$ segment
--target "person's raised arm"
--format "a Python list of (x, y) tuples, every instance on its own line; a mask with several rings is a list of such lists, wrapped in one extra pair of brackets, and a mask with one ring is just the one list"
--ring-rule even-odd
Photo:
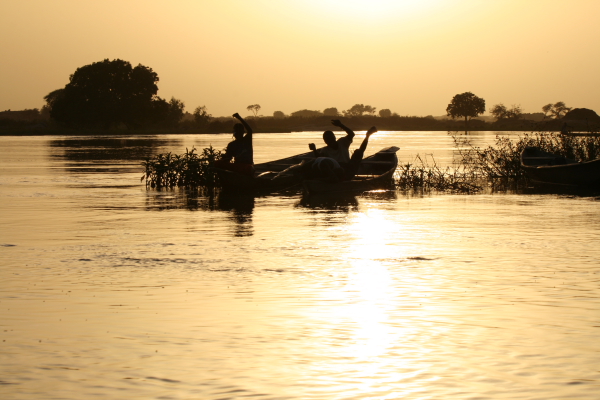
[(373, 125), (366, 133), (365, 138), (361, 144), (362, 145), (358, 148), (364, 152), (366, 150), (370, 136), (374, 133), (378, 131), (376, 127), (374, 126)]
[(233, 117), (239, 120), (242, 124), (244, 127), (246, 131), (246, 135), (243, 136), (245, 137), (250, 135), (251, 136), (253, 132), (252, 128), (249, 125), (238, 113), (234, 113), (236, 114), (233, 114)]
[(332, 120), (331, 122), (333, 125), (342, 129), (347, 133), (347, 138), (348, 136), (351, 140), (355, 135), (355, 133), (351, 129), (347, 127), (339, 120), (335, 119), (336, 120)]

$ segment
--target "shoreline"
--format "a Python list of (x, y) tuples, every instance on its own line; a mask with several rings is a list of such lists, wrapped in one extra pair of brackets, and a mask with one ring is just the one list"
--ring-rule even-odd
[[(51, 130), (28, 130), (0, 131), (0, 137), (49, 136), (147, 136), (170, 135), (204, 135), (223, 134), (230, 135), (230, 132), (202, 132), (190, 130), (181, 131), (173, 130), (152, 130), (132, 131), (122, 130), (118, 131), (104, 130)], [(381, 131), (405, 132), (464, 132), (466, 131), (462, 129), (392, 129), (380, 128)], [(268, 134), (306, 132), (323, 132), (323, 129), (308, 128), (297, 130), (254, 130), (254, 134)], [(491, 127), (484, 127), (486, 128), (470, 129), (466, 132), (509, 132), (534, 131), (536, 129), (506, 129)], [(600, 134), (596, 132), (569, 132), (568, 136), (596, 136)], [(542, 131), (555, 132), (559, 132), (561, 129), (546, 129)], [(361, 131), (365, 129), (354, 129), (357, 131)]]

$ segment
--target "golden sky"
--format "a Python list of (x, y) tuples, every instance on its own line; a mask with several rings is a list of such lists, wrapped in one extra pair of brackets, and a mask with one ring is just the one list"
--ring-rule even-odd
[(260, 114), (267, 116), (278, 110), (287, 114), (302, 109), (320, 110), (336, 106), (340, 111), (359, 103), (389, 109), (401, 115), (443, 115), (454, 94), (470, 91), (485, 99), (488, 110), (496, 103), (520, 104), (525, 112), (540, 112), (542, 105), (563, 100), (568, 106), (590, 108), (600, 113), (600, 22), (600, 0), (157, 0), (20, 0), (0, 3), (0, 43), (3, 59), (0, 65), (0, 110), (41, 107), (46, 94), (65, 85), (76, 68), (105, 59), (120, 59), (150, 67), (159, 75), (159, 96), (169, 99), (173, 96), (185, 102), (187, 112), (202, 104), (216, 117), (237, 112), (247, 116), (246, 106), (257, 103), (262, 106)]

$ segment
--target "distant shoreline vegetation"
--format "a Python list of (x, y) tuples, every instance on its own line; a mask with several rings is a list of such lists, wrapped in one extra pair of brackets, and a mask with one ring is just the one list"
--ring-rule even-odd
[[(235, 122), (232, 117), (213, 117), (204, 105), (196, 107), (192, 113), (186, 112), (184, 102), (173, 97), (168, 101), (158, 96), (158, 74), (149, 67), (140, 64), (134, 67), (127, 61), (105, 59), (79, 68), (69, 76), (69, 82), (62, 88), (57, 89), (44, 96), (45, 104), (42, 108), (0, 112), (0, 135), (104, 135), (109, 134), (230, 133)], [(519, 105), (513, 105), (509, 108), (500, 103), (495, 105), (489, 110), (492, 116), (482, 116), (486, 110), (485, 100), (470, 92), (454, 95), (443, 116), (402, 116), (386, 108), (378, 110), (370, 105), (358, 104), (340, 112), (334, 107), (326, 108), (322, 111), (303, 109), (287, 115), (281, 111), (275, 111), (272, 116), (259, 115), (261, 107), (258, 103), (245, 107), (252, 115), (246, 118), (256, 133), (280, 133), (300, 131), (322, 131), (330, 129), (330, 119), (342, 117), (357, 130), (365, 130), (374, 125), (380, 130), (403, 131), (555, 131), (561, 130), (595, 132), (600, 131), (600, 118), (593, 110), (567, 107), (562, 101), (545, 105), (540, 113), (524, 113)]]
[[(135, 128), (119, 125), (105, 129), (88, 127), (65, 127), (58, 124), (36, 109), (29, 110), (0, 112), (0, 135), (113, 135), (190, 134), (201, 134), (230, 133), (234, 122), (233, 118), (225, 117), (214, 117), (202, 124), (198, 124), (191, 118), (184, 118), (176, 124), (165, 126), (148, 126)], [(430, 116), (424, 117), (395, 115), (387, 117), (365, 115), (341, 117), (358, 130), (365, 130), (374, 125), (381, 131), (465, 131), (463, 121)], [(598, 132), (600, 124), (586, 120), (548, 119), (539, 121), (526, 119), (489, 121), (475, 118), (469, 121), (468, 131), (559, 131), (566, 122), (569, 131)], [(318, 116), (248, 117), (248, 122), (256, 133), (280, 133), (310, 131), (322, 131), (330, 129), (330, 120), (336, 117), (322, 115)]]

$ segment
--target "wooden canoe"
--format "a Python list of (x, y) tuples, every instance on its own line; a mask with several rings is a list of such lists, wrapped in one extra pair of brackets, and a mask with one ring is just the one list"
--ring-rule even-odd
[(321, 193), (356, 192), (380, 189), (390, 187), (393, 183), (393, 176), (398, 164), (398, 159), (396, 153), (400, 148), (392, 146), (380, 151), (364, 159), (361, 163), (357, 174), (352, 180), (335, 183), (331, 183), (315, 180), (307, 180), (303, 182), (304, 191), (310, 194)]
[[(314, 159), (313, 151), (255, 165), (255, 175), (251, 177), (234, 172), (228, 171), (218, 168), (213, 169), (218, 176), (221, 188), (229, 192), (265, 192), (281, 190), (297, 186), (299, 189), (302, 182), (293, 175), (283, 176), (273, 179), (278, 173), (302, 162)], [(310, 181), (309, 187), (316, 187), (315, 192), (326, 192), (332, 190), (324, 190), (319, 184), (336, 186), (335, 191), (346, 191), (347, 183), (354, 182), (355, 190), (369, 190), (376, 187), (381, 187), (385, 182), (390, 183), (398, 161), (396, 155), (399, 148), (394, 146), (383, 149), (362, 161), (356, 178), (351, 181), (334, 184), (327, 184), (316, 181)], [(358, 182), (364, 189), (358, 189)]]
[(261, 191), (265, 192), (284, 189), (290, 187), (301, 184), (301, 181), (292, 176), (283, 177), (273, 180), (274, 176), (292, 166), (300, 163), (304, 160), (315, 159), (312, 151), (288, 157), (255, 165), (255, 173), (252, 177), (234, 172), (216, 168), (214, 170), (218, 177), (221, 188), (229, 192), (244, 192)]
[(599, 187), (600, 183), (600, 159), (584, 162), (580, 162), (550, 153), (544, 151), (536, 147), (526, 147), (521, 154), (521, 165), (527, 175), (533, 182), (547, 184), (575, 186), (585, 188)]

